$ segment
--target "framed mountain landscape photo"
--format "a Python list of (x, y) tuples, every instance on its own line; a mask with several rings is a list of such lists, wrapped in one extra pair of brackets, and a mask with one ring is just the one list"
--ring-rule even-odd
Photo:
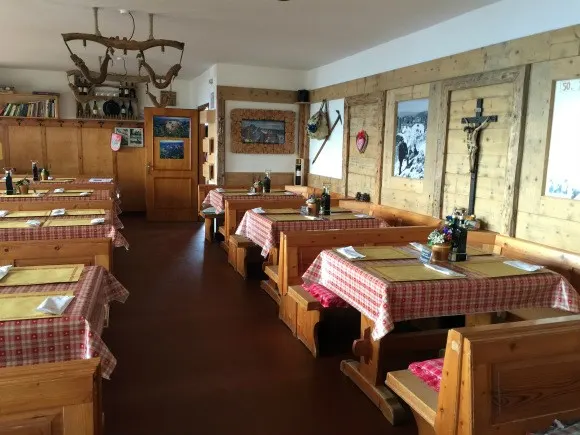
[(246, 109), (235, 109), (231, 111), (231, 151), (235, 153), (258, 154), (293, 154), (295, 151), (295, 120), (296, 116), (295, 112), (289, 111)]

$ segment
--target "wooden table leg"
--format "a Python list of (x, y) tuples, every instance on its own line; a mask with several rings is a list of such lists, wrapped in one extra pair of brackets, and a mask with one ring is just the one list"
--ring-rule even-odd
[(361, 360), (345, 360), (341, 362), (341, 371), (353, 381), (381, 411), (391, 424), (397, 425), (407, 421), (410, 417), (401, 404), (397, 396), (385, 386), (386, 374), (389, 363), (389, 356), (401, 357), (402, 354), (419, 350), (424, 351), (436, 351), (445, 347), (448, 330), (442, 329), (405, 333), (389, 334), (378, 341), (372, 341), (371, 334), (374, 322), (361, 314), (361, 338), (353, 342), (353, 352)]

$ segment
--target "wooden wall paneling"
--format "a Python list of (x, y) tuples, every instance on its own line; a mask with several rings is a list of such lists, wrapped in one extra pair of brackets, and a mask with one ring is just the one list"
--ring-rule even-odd
[(522, 159), (516, 233), (516, 237), (579, 253), (580, 225), (580, 201), (544, 196), (545, 181), (549, 152), (552, 110), (554, 101), (553, 90), (555, 81), (580, 78), (580, 56), (569, 59), (562, 59), (534, 64), (531, 68), (524, 142), (524, 149)]
[[(6, 166), (6, 162), (9, 161), (9, 157), (8, 134), (8, 128), (6, 125), (0, 124), (0, 169)], [(4, 174), (3, 170), (1, 173)]]
[(317, 89), (311, 91), (311, 102), (343, 98), (369, 92), (382, 91), (438, 81), (485, 72), (491, 72), (550, 60), (563, 59), (578, 56), (578, 50), (580, 46), (580, 24), (566, 28), (534, 35), (430, 61), (420, 64), (385, 72), (375, 75)]
[[(413, 211), (427, 214), (431, 212), (430, 201), (432, 197), (432, 190), (436, 157), (436, 137), (440, 90), (440, 83), (434, 83), (407, 87), (387, 92), (385, 115), (384, 145), (382, 175), (382, 188), (380, 203), (402, 208)], [(429, 116), (427, 130), (427, 145), (425, 157), (425, 179), (419, 180), (393, 176), (395, 148), (395, 141), (397, 121), (397, 105), (401, 101), (429, 98)]]
[(108, 128), (82, 128), (82, 164), (83, 173), (92, 176), (110, 176), (114, 175), (113, 158), (113, 152), (110, 147), (110, 142), (112, 130)]
[(117, 180), (121, 193), (122, 209), (125, 211), (142, 211), (146, 209), (145, 204), (146, 154), (145, 148), (131, 148), (123, 147), (116, 153), (117, 161)]
[[(346, 168), (343, 177), (345, 181), (346, 195), (353, 196), (358, 192), (370, 194), (371, 200), (376, 202), (380, 196), (382, 169), (382, 161), (384, 134), (384, 118), (385, 96), (384, 91), (372, 94), (367, 94), (354, 97), (349, 97), (345, 103), (345, 117), (349, 116), (345, 121), (345, 128), (343, 148), (347, 148), (343, 163)], [(368, 132), (369, 142), (365, 152), (361, 154), (356, 147), (356, 135), (362, 129)]]
[(310, 158), (309, 160), (310, 141), (306, 131), (306, 127), (310, 114), (310, 104), (306, 103), (299, 104), (298, 125), (298, 156), (304, 160), (302, 171), (302, 184), (306, 186), (308, 185), (309, 170)]
[(46, 159), (47, 165), (51, 173), (66, 175), (75, 175), (80, 173), (79, 158), (81, 146), (79, 139), (79, 128), (72, 126), (68, 127), (45, 127), (46, 143)]
[[(509, 155), (510, 164), (517, 166), (521, 164), (521, 145), (522, 117), (525, 110), (525, 86), (528, 68), (524, 66), (500, 71), (478, 74), (446, 81), (442, 83), (437, 134), (437, 146), (432, 215), (440, 217), (450, 210), (443, 210), (443, 204), (449, 204), (456, 200), (448, 195), (445, 199), (445, 171), (447, 167), (466, 165), (461, 157), (448, 156), (448, 144), (449, 138), (457, 137), (456, 133), (451, 133), (448, 129), (460, 129), (459, 111), (463, 110), (463, 104), (458, 99), (477, 97), (478, 88), (488, 87), (510, 83), (512, 88), (512, 99), (509, 107), (509, 111), (500, 116), (499, 122), (491, 125), (490, 130), (506, 127), (510, 128), (510, 133), (506, 156), (502, 160), (501, 156), (488, 156), (489, 161), (484, 160), (482, 155), (480, 170), (480, 178), (488, 170), (490, 178), (501, 175), (497, 172), (491, 174), (503, 165), (506, 170), (500, 172), (506, 179), (503, 200), (499, 207), (502, 211), (497, 230), (503, 234), (513, 235), (515, 231), (515, 222), (511, 215), (503, 209), (503, 205), (513, 207), (517, 206), (517, 197), (514, 193), (518, 187), (519, 179), (517, 170), (507, 170), (507, 156)], [(488, 89), (482, 94), (489, 98), (491, 93), (495, 93), (495, 89)], [(509, 91), (503, 86), (498, 86), (500, 94), (504, 95)], [(492, 109), (488, 109), (484, 100), (484, 113), (495, 114)], [(466, 100), (465, 109), (476, 100)], [(463, 174), (465, 170), (459, 167), (455, 173)], [(460, 96), (451, 96), (456, 91), (463, 91)], [(458, 111), (455, 117), (451, 113), (452, 108)], [(496, 109), (500, 108), (501, 103), (497, 100)], [(464, 115), (472, 115), (468, 110)], [(485, 136), (481, 136), (484, 144)], [(517, 109), (519, 113), (512, 113)], [(497, 211), (493, 206), (491, 210)], [(476, 214), (478, 209), (476, 203)]]
[(24, 126), (8, 126), (8, 142), (9, 150), (8, 154), (9, 160), (7, 163), (10, 167), (15, 168), (17, 173), (24, 173), (26, 174), (31, 172), (31, 160), (37, 160), (42, 167), (47, 163), (43, 158), (43, 147), (44, 141), (43, 128), (36, 123), (36, 125)]

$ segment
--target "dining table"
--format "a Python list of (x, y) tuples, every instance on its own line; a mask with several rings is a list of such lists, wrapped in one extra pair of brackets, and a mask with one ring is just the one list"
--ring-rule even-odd
[(221, 213), (225, 211), (225, 201), (230, 200), (236, 200), (245, 199), (254, 200), (263, 198), (263, 199), (284, 201), (286, 199), (295, 200), (301, 196), (299, 194), (282, 190), (278, 190), (272, 189), (269, 193), (259, 192), (250, 192), (246, 189), (232, 189), (216, 188), (209, 192), (202, 203), (207, 204), (216, 209), (216, 213)]
[(571, 284), (561, 275), (546, 268), (516, 261), (475, 248), (468, 247), (468, 260), (463, 262), (424, 263), (421, 259), (421, 251), (409, 246), (384, 246), (380, 247), (353, 247), (362, 258), (351, 258), (340, 249), (326, 250), (320, 253), (302, 277), (305, 291), (320, 286), (335, 294), (361, 313), (361, 337), (353, 343), (353, 353), (360, 359), (341, 361), (341, 369), (375, 404), (392, 424), (396, 424), (406, 419), (406, 413), (394, 394), (384, 386), (388, 362), (402, 350), (416, 350), (433, 345), (435, 351), (447, 334), (447, 330), (404, 333), (392, 333), (398, 322), (454, 316), (466, 316), (501, 312), (525, 308), (553, 308), (572, 313), (580, 313), (580, 297)]

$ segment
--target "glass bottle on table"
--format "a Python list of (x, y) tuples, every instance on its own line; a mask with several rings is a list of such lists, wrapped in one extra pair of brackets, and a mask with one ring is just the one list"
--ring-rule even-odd
[(265, 172), (265, 176), (263, 181), (263, 185), (264, 193), (270, 193), (271, 189), (271, 170), (267, 169)]
[(6, 169), (5, 167), (5, 179), (6, 195), (13, 195), (14, 191), (14, 189), (11, 169)]
[(39, 181), (39, 177), (38, 162), (36, 161), (32, 161), (32, 167), (33, 181)]
[(328, 185), (323, 185), (323, 192), (321, 196), (321, 212), (319, 212), (323, 215), (330, 215), (331, 213), (331, 202), (330, 189)]

